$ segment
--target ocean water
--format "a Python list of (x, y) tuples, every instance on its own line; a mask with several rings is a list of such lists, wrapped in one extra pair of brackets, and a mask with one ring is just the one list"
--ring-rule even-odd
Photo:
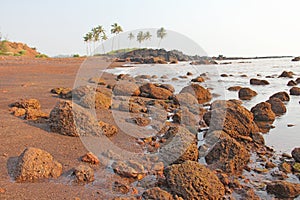
[[(217, 99), (238, 99), (238, 92), (227, 91), (227, 88), (233, 86), (249, 87), (259, 94), (251, 100), (242, 102), (246, 108), (250, 109), (258, 103), (268, 100), (271, 95), (277, 92), (284, 91), (289, 92), (291, 87), (287, 86), (288, 80), (294, 80), (300, 76), (300, 62), (292, 62), (290, 57), (280, 59), (263, 59), (225, 61), (232, 64), (222, 64), (221, 60), (219, 65), (191, 65), (187, 62), (182, 62), (178, 64), (163, 65), (157, 64), (138, 64), (125, 67), (104, 70), (107, 72), (115, 74), (129, 74), (134, 77), (138, 75), (157, 75), (158, 79), (152, 79), (151, 82), (166, 83), (172, 84), (175, 88), (175, 93), (177, 93), (184, 87), (190, 84), (191, 79), (205, 73), (207, 78), (205, 82), (200, 85), (210, 89), (214, 96), (213, 101)], [(274, 148), (277, 153), (291, 153), (293, 148), (300, 145), (300, 96), (291, 96), (291, 101), (286, 103), (287, 113), (277, 118), (273, 124), (275, 128), (270, 130), (268, 134), (264, 134), (267, 145)], [(256, 86), (250, 85), (250, 78), (264, 79), (269, 81), (271, 85), (261, 86)], [(287, 78), (277, 78), (284, 71), (291, 71), (295, 74), (293, 79)], [(179, 78), (179, 76), (184, 76), (188, 71), (194, 74), (185, 78)], [(229, 77), (221, 77), (220, 74), (227, 74)], [(266, 78), (266, 76), (272, 76), (275, 78)], [(288, 124), (293, 124), (293, 127), (288, 127)], [(168, 78), (159, 78), (164, 75)], [(178, 78), (178, 80), (172, 80), (172, 78)], [(243, 77), (240, 75), (247, 75), (247, 77)]]

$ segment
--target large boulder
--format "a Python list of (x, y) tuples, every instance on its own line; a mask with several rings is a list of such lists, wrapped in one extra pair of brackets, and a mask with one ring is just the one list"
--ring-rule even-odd
[(252, 111), (254, 117), (254, 121), (272, 122), (271, 123), (275, 120), (276, 114), (272, 111), (271, 104), (267, 102), (262, 102), (254, 106), (251, 110), (251, 113)]
[(250, 80), (250, 84), (253, 85), (269, 85), (270, 83), (266, 80), (262, 80), (253, 78), (251, 79)]
[(282, 101), (278, 98), (274, 98), (276, 97), (269, 99), (267, 102), (271, 104), (271, 108), (273, 112), (277, 115), (281, 115), (285, 113), (286, 113), (287, 110), (286, 107)]
[(47, 152), (37, 148), (35, 148), (29, 147), (31, 148), (26, 148), (23, 152), (18, 158), (17, 165), (15, 169), (14, 176), (16, 181), (19, 182), (32, 182), (36, 181), (40, 179), (49, 178), (57, 178), (61, 175), (62, 171), (62, 165), (53, 158), (51, 154)]
[(73, 101), (82, 106), (86, 108), (92, 109), (96, 108), (97, 109), (107, 109), (111, 107), (112, 101), (111, 94), (107, 91), (94, 90), (96, 89), (90, 86), (81, 86), (76, 88), (71, 91), (72, 95)]
[(280, 99), (282, 101), (290, 101), (290, 97), (289, 97), (288, 93), (284, 92), (279, 92), (274, 94), (268, 99), (276, 98)]
[(165, 100), (169, 99), (170, 96), (172, 96), (172, 92), (164, 88), (160, 87), (157, 86), (151, 83), (148, 83), (144, 85), (140, 86), (141, 96), (143, 96), (156, 99), (161, 99)]
[(300, 184), (298, 183), (292, 183), (284, 181), (274, 181), (268, 184), (267, 183), (267, 188), (266, 188), (268, 193), (273, 194), (277, 197), (280, 198), (294, 198), (300, 195)]
[(142, 195), (143, 198), (149, 200), (173, 200), (173, 198), (171, 194), (166, 191), (159, 188), (159, 187), (156, 187), (149, 189), (145, 191)]
[(289, 71), (283, 71), (281, 75), (280, 74), (279, 78), (283, 78), (281, 77), (286, 78), (293, 78), (294, 73), (291, 71), (287, 72)]
[(70, 101), (59, 101), (53, 109), (50, 114), (50, 123), (49, 123), (51, 131), (59, 133), (63, 135), (72, 136), (76, 137), (83, 136), (91, 135), (96, 136), (101, 134), (102, 132), (96, 118), (89, 110), (82, 107)]
[(239, 98), (242, 100), (251, 100), (254, 96), (258, 95), (256, 94), (258, 93), (253, 90), (249, 88), (241, 88), (238, 93)]
[(198, 159), (199, 154), (197, 146), (197, 139), (195, 135), (185, 128), (181, 126), (177, 126), (175, 127), (170, 127), (167, 131), (164, 136), (165, 139), (166, 137), (166, 142), (162, 144), (161, 149), (160, 149), (158, 154), (162, 161), (167, 165), (174, 163), (181, 163), (188, 160), (195, 161), (199, 160)]
[(300, 148), (298, 147), (299, 148), (294, 148), (292, 152), (292, 156), (295, 160), (296, 162), (300, 162)]
[(209, 90), (204, 88), (201, 86), (197, 84), (192, 84), (189, 86), (187, 86), (182, 89), (180, 93), (187, 93), (191, 94), (197, 98), (199, 104), (206, 103), (204, 102), (209, 102), (212, 98), (212, 96)]
[(240, 173), (248, 163), (250, 159), (250, 155), (248, 151), (242, 145), (222, 131), (211, 131), (213, 132), (208, 132), (205, 138), (207, 142), (211, 141), (211, 142), (215, 141), (217, 143), (213, 144), (212, 143), (212, 147), (209, 151), (205, 157), (207, 163), (211, 168), (216, 169), (220, 169), (227, 173), (235, 174), (236, 173)]
[(253, 114), (248, 110), (244, 107), (238, 103), (234, 101), (217, 100), (212, 103), (210, 111), (204, 114), (203, 118), (205, 122), (209, 127), (210, 131), (218, 130), (222, 130), (230, 136), (238, 140), (242, 139), (243, 141), (244, 136), (249, 137), (253, 136), (253, 134), (259, 132), (257, 125), (255, 124)]
[(171, 191), (184, 199), (193, 199), (197, 200), (208, 199), (222, 199), (225, 193), (225, 190), (223, 185), (215, 174), (203, 165), (197, 162), (187, 161), (181, 164), (175, 164), (170, 166), (166, 168), (164, 172), (166, 179), (168, 187)]
[(294, 95), (299, 96), (300, 94), (300, 88), (298, 87), (292, 87), (290, 90), (290, 95)]
[(139, 96), (140, 94), (140, 90), (138, 85), (132, 82), (121, 80), (123, 81), (116, 82), (118, 83), (114, 86), (113, 91), (114, 95), (121, 96)]
[(287, 86), (296, 86), (298, 83), (296, 81), (292, 80), (290, 80), (287, 84)]
[(300, 57), (296, 57), (291, 60), (293, 61), (300, 61)]

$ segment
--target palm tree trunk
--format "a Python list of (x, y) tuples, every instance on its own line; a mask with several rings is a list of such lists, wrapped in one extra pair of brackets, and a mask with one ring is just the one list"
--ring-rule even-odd
[(160, 46), (162, 39), (160, 39), (158, 44), (158, 48), (159, 50)]
[(103, 54), (105, 54), (105, 50), (103, 42), (102, 44)]
[(112, 50), (110, 51), (113, 51), (114, 45), (114, 36), (112, 39)]

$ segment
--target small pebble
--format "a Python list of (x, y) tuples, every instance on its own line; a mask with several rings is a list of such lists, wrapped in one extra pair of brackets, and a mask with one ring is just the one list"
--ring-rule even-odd
[(0, 188), (0, 194), (4, 194), (6, 191), (4, 188)]
[(287, 127), (292, 127), (296, 125), (293, 124), (288, 124)]

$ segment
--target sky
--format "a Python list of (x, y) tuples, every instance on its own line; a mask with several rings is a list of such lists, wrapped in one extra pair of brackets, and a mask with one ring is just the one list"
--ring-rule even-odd
[(41, 52), (51, 56), (63, 54), (86, 54), (86, 47), (82, 38), (93, 26), (102, 25), (110, 33), (110, 25), (116, 22), (122, 26), (124, 31), (150, 28), (155, 29), (162, 27), (185, 36), (202, 48), (210, 57), (221, 54), (227, 56), (239, 56), (300, 55), (300, 28), (299, 24), (300, 14), (300, 0), (294, 0), (179, 0), (111, 0), (107, 1), (101, 0), (18, 0), (12, 1), (0, 0), (0, 32), (11, 41), (20, 41), (26, 43), (30, 46), (35, 47)]

